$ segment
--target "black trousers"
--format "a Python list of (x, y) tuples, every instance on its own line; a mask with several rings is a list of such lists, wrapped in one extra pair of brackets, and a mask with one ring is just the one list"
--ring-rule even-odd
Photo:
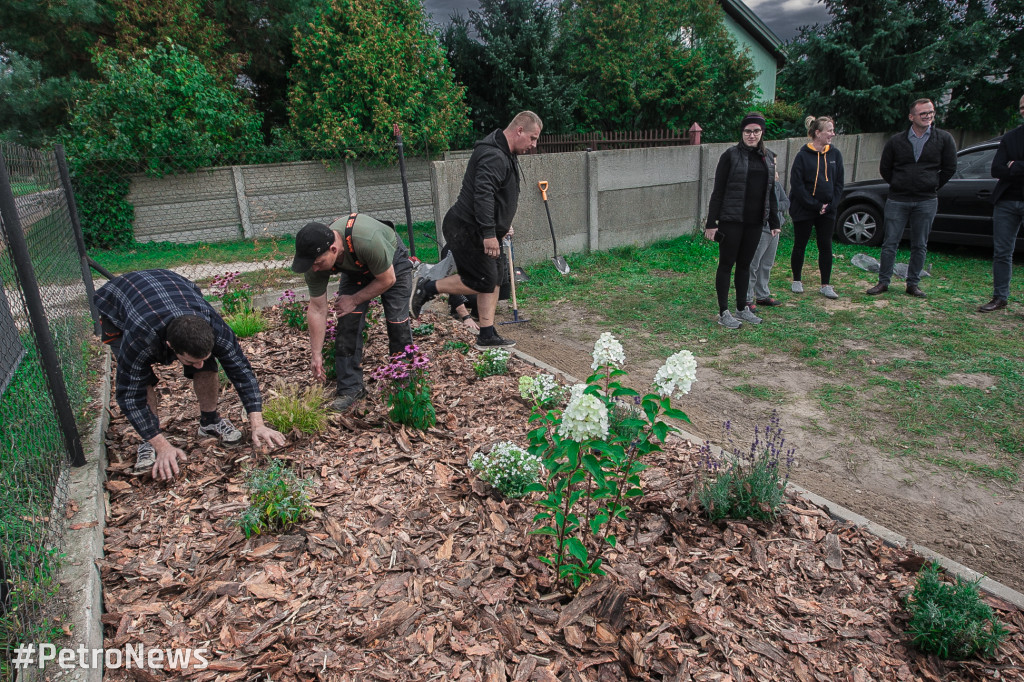
[[(412, 278), (412, 265), (404, 246), (399, 242), (393, 263), (396, 277), (396, 283), (380, 295), (386, 321), (389, 344), (389, 353), (393, 355), (404, 352), (406, 346), (412, 344), (409, 306)], [(369, 301), (359, 305), (352, 313), (339, 317), (335, 348), (335, 362), (338, 395), (354, 393), (363, 388), (362, 356), (363, 352), (363, 333)], [(339, 285), (339, 294), (352, 295), (368, 285), (374, 278), (369, 274), (364, 277), (342, 273)]]
[(736, 298), (736, 310), (742, 310), (746, 305), (749, 282), (749, 270), (763, 230), (763, 225), (745, 225), (741, 223), (719, 223), (716, 239), (719, 243), (720, 255), (715, 281), (719, 310), (723, 312), (729, 309), (728, 302), (729, 287), (733, 269), (735, 266), (735, 275), (734, 279)]
[(812, 228), (815, 233), (819, 254), (818, 260), (822, 286), (830, 284), (830, 278), (833, 264), (832, 243), (836, 218), (836, 213), (827, 213), (808, 220), (794, 221), (795, 240), (791, 258), (791, 267), (794, 281), (801, 281), (806, 248), (809, 241)]

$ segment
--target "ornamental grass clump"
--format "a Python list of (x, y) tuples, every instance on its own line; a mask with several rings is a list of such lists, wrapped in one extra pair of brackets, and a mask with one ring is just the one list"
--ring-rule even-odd
[(278, 302), (281, 307), (281, 310), (286, 326), (305, 332), (308, 328), (307, 318), (308, 302), (297, 299), (295, 290), (288, 289), (283, 292)]
[(519, 389), (521, 397), (537, 409), (547, 410), (557, 406), (564, 398), (567, 390), (550, 374), (540, 374), (534, 377), (528, 376), (522, 376), (519, 380)]
[[(667, 435), (675, 429), (662, 418), (688, 419), (682, 411), (671, 407), (671, 397), (687, 393), (695, 379), (696, 364), (688, 350), (673, 355), (655, 378), (654, 391), (643, 396), (620, 383), (626, 353), (613, 335), (605, 333), (595, 343), (592, 368), (596, 370), (585, 383), (572, 386), (565, 409), (546, 409), (535, 401), (530, 421), (538, 426), (530, 432), (529, 452), (539, 458), (547, 475), (543, 482), (529, 486), (526, 491), (542, 493), (534, 533), (552, 537), (553, 548), (539, 559), (554, 568), (558, 582), (576, 589), (592, 576), (603, 575), (603, 549), (617, 546), (616, 528), (628, 519), (628, 501), (642, 497), (640, 473), (646, 468), (642, 458), (661, 449)], [(635, 408), (616, 421), (615, 414), (622, 400), (632, 401)]]
[(518, 498), (526, 495), (528, 486), (537, 483), (540, 477), (542, 466), (540, 459), (508, 441), (495, 443), (488, 453), (478, 452), (469, 460), (470, 467), (479, 474), (481, 479), (489, 484), (505, 497)]
[(263, 406), (263, 416), (266, 422), (283, 433), (287, 433), (294, 429), (306, 434), (321, 432), (327, 426), (328, 414), (325, 405), (328, 398), (327, 390), (323, 386), (317, 385), (303, 388), (295, 384), (290, 384), (278, 379)]
[[(712, 522), (721, 519), (754, 519), (767, 522), (773, 522), (785, 498), (785, 489), (794, 459), (795, 448), (787, 447), (777, 412), (773, 412), (768, 425), (762, 428), (755, 426), (754, 435), (750, 448), (745, 452), (732, 448), (737, 455), (723, 464), (712, 454), (710, 443), (706, 441), (700, 451), (701, 466), (696, 497)], [(731, 423), (727, 421), (725, 427), (727, 443), (733, 444)]]
[(257, 334), (265, 330), (268, 322), (262, 312), (257, 310), (249, 310), (247, 311), (239, 312), (223, 317), (224, 321), (231, 329), (238, 338), (247, 338)]
[(389, 416), (394, 422), (415, 428), (424, 430), (436, 425), (436, 413), (432, 404), (428, 370), (429, 360), (416, 345), (408, 345), (403, 353), (392, 356), (390, 364), (379, 368), (372, 375), (379, 383), (389, 409)]
[(511, 356), (511, 352), (505, 349), (499, 348), (492, 348), (483, 352), (479, 360), (473, 364), (473, 368), (475, 373), (478, 378), (483, 378), (498, 375), (506, 375), (508, 372), (508, 361)]
[(248, 472), (245, 485), (249, 493), (250, 505), (243, 513), (237, 524), (247, 537), (257, 536), (269, 530), (285, 530), (295, 524), (311, 518), (313, 510), (307, 492), (313, 481), (301, 479), (289, 468), (276, 459), (267, 469), (253, 469)]
[(1008, 632), (978, 593), (978, 582), (965, 581), (957, 575), (955, 585), (943, 582), (940, 578), (940, 566), (930, 561), (919, 571), (915, 588), (905, 601), (911, 617), (906, 629), (914, 644), (924, 652), (934, 654), (944, 659), (962, 660), (976, 656), (992, 657)]

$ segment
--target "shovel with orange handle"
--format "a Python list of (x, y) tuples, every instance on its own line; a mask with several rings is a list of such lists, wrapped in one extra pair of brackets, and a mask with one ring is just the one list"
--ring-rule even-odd
[(557, 254), (557, 244), (547, 198), (547, 191), (549, 184), (547, 181), (539, 181), (538, 186), (541, 192), (546, 212), (554, 248), (554, 255), (552, 259), (558, 271), (564, 275), (570, 273), (570, 268), (564, 259)]

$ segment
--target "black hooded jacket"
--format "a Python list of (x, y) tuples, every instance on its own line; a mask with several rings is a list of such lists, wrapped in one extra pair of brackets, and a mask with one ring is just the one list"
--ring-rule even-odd
[(845, 185), (843, 160), (839, 150), (827, 144), (823, 150), (815, 150), (808, 143), (799, 149), (793, 161), (790, 176), (790, 215), (794, 222), (814, 219), (819, 215), (823, 205), (828, 205), (825, 215), (835, 215)]
[(496, 237), (500, 240), (508, 233), (517, 209), (520, 187), (520, 172), (517, 160), (510, 150), (502, 129), (497, 129), (476, 143), (465, 173), (459, 196), (450, 210), (466, 230), (477, 231), (481, 239)]

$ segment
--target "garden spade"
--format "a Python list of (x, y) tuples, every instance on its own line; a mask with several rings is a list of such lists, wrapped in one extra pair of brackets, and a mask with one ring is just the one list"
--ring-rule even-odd
[(547, 198), (547, 189), (550, 184), (546, 181), (539, 181), (538, 186), (541, 192), (546, 212), (553, 243), (554, 255), (552, 259), (558, 271), (564, 275), (569, 273), (570, 269), (564, 258), (560, 257), (557, 252), (557, 244), (554, 231)]
[(500, 324), (511, 324), (527, 322), (530, 321), (526, 318), (521, 318), (518, 313), (516, 286), (517, 277), (516, 277), (513, 259), (511, 240), (507, 239), (504, 241), (508, 248), (509, 254), (509, 267), (511, 290), (511, 296), (513, 311), (513, 320), (501, 322)]

